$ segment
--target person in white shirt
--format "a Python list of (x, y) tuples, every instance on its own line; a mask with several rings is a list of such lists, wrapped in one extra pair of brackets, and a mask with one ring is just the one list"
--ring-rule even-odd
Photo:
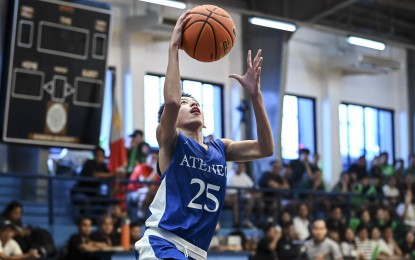
[(310, 235), (309, 227), (310, 223), (309, 218), (308, 220), (309, 214), (308, 206), (304, 203), (303, 203), (299, 205), (298, 214), (298, 216), (294, 217), (293, 221), (295, 229), (298, 235), (300, 240), (306, 240)]
[(40, 258), (40, 256), (36, 249), (31, 250), (24, 255), (18, 243), (12, 238), (17, 231), (17, 228), (8, 220), (3, 219), (0, 223), (0, 259), (5, 260), (26, 260)]
[(413, 196), (412, 191), (408, 189), (405, 194), (405, 196), (404, 203), (400, 203), (397, 208), (396, 211), (397, 215), (402, 218), (402, 220), (405, 225), (413, 230), (415, 230), (415, 206), (412, 200), (413, 200)]
[[(259, 202), (258, 197), (258, 193), (248, 190), (241, 190), (241, 198), (238, 197), (238, 189), (227, 188), (226, 200), (227, 204), (232, 206), (233, 212), (233, 217), (234, 225), (238, 226), (240, 222), (239, 209), (243, 206), (243, 220), (242, 222), (243, 226), (252, 228), (254, 226), (251, 221), (251, 215), (253, 207), (256, 202)], [(230, 172), (228, 174), (227, 186), (237, 188), (254, 188), (254, 183), (250, 177), (245, 170), (245, 163), (233, 162), (234, 173)], [(242, 202), (242, 204), (239, 203)]]

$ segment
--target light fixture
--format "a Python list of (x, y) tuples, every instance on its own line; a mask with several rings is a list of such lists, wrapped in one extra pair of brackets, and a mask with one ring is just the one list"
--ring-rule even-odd
[(279, 21), (262, 18), (256, 17), (252, 17), (247, 20), (250, 22), (250, 23), (255, 25), (267, 27), (275, 29), (283, 30), (293, 32), (296, 30), (296, 25), (292, 23), (290, 23)]
[(141, 1), (156, 4), (162, 5), (166, 6), (180, 9), (184, 9), (186, 8), (186, 4), (182, 2), (177, 1), (165, 0), (139, 0)]
[(386, 46), (384, 43), (378, 41), (370, 40), (368, 39), (355, 36), (347, 36), (346, 39), (347, 42), (351, 44), (361, 46), (378, 50), (384, 50)]

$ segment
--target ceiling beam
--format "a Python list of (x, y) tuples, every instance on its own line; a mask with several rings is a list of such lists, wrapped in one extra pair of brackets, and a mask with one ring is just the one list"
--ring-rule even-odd
[(329, 8), (326, 10), (307, 20), (307, 22), (311, 23), (315, 23), (324, 18), (332, 14), (349, 6), (359, 1), (360, 0), (346, 0), (342, 2)]

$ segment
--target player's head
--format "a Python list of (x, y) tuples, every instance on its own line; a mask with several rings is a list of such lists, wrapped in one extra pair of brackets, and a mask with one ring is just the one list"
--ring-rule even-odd
[[(178, 127), (186, 127), (186, 125), (191, 125), (198, 124), (203, 127), (204, 117), (203, 111), (201, 109), (198, 101), (191, 95), (187, 93), (182, 92), (180, 104), (181, 104), (178, 117), (178, 124), (177, 122)], [(162, 104), (159, 109), (158, 114), (158, 122), (160, 123), (161, 118), (164, 110), (164, 104)]]

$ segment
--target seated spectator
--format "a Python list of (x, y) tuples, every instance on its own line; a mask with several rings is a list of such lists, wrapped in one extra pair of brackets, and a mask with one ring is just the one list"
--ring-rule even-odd
[(391, 177), (394, 173), (394, 168), (393, 166), (389, 164), (389, 156), (388, 152), (383, 152), (379, 154), (380, 160), (380, 165), (382, 172), (382, 174), (383, 178), (381, 179), (387, 178)]
[(399, 257), (403, 256), (402, 255), (402, 252), (398, 244), (395, 240), (393, 235), (393, 231), (391, 227), (390, 226), (386, 226), (383, 230), (383, 237), (389, 249), (392, 254), (392, 256)]
[(411, 177), (415, 177), (415, 154), (410, 154), (408, 158), (408, 167), (404, 170), (403, 174), (404, 176), (411, 175), (413, 176)]
[(374, 259), (378, 259), (379, 256), (389, 257), (393, 256), (393, 251), (391, 250), (390, 249), (383, 238), (381, 237), (381, 233), (378, 227), (374, 227), (371, 231), (371, 239), (373, 243), (373, 246), (374, 250), (372, 258)]
[(140, 239), (142, 235), (141, 228), (142, 223), (138, 221), (134, 222), (133, 221), (130, 225), (130, 241), (131, 249), (134, 249), (134, 246), (136, 242)]
[(315, 169), (313, 172), (310, 167), (307, 166), (306, 168), (308, 173), (308, 179), (303, 182), (302, 187), (302, 188), (307, 189), (313, 191), (325, 191), (325, 187), (324, 183), (322, 179), (321, 172), (319, 169)]
[(413, 230), (415, 230), (415, 206), (413, 202), (413, 195), (411, 190), (407, 190), (405, 196), (405, 200), (399, 204), (396, 210), (397, 215), (401, 218), (405, 226), (409, 227)]
[(391, 204), (396, 206), (399, 201), (400, 197), (400, 192), (397, 186), (397, 179), (395, 176), (391, 176), (385, 185), (383, 185), (382, 190), (383, 195), (385, 198), (385, 202), (384, 200), (385, 205)]
[[(254, 226), (251, 221), (251, 215), (254, 204), (260, 204), (260, 199), (259, 201), (260, 194), (249, 190), (241, 190), (240, 198), (237, 189), (227, 189), (225, 203), (232, 206), (233, 212), (233, 220), (234, 226), (240, 226), (240, 220), (239, 214), (241, 206), (243, 209), (243, 218), (242, 225), (249, 228), (253, 228)], [(232, 187), (247, 188), (254, 188), (254, 183), (250, 177), (245, 171), (245, 164), (236, 162), (233, 164), (234, 168), (234, 173), (228, 172), (228, 186)]]
[(344, 239), (340, 244), (340, 248), (343, 256), (346, 257), (352, 257), (356, 258), (358, 255), (357, 249), (355, 241), (355, 236), (353, 231), (350, 227), (345, 230)]
[(356, 242), (356, 246), (359, 257), (368, 260), (372, 259), (372, 256), (374, 252), (374, 243), (369, 238), (368, 230), (366, 226), (362, 222), (357, 228), (357, 236), (355, 240)]
[(18, 229), (15, 230), (14, 239), (19, 245), (23, 252), (28, 252), (31, 247), (31, 241), (30, 237), (31, 233), (31, 230), (23, 227), (22, 219), (23, 209), (22, 204), (17, 201), (12, 201), (7, 204), (1, 214), (0, 221), (8, 220)]
[(22, 250), (17, 242), (12, 237), (18, 232), (18, 228), (9, 220), (4, 219), (0, 221), (0, 259), (7, 260), (23, 260), (40, 258), (40, 255), (36, 249), (30, 249), (27, 254), (23, 254)]
[(272, 223), (267, 223), (263, 229), (264, 235), (259, 241), (257, 245), (256, 250), (255, 259), (258, 260), (275, 260), (276, 258), (276, 252), (277, 244), (281, 236), (281, 232), (276, 229)]
[[(284, 225), (288, 223), (292, 223), (293, 221), (293, 219), (290, 212), (291, 211), (285, 210), (280, 214), (278, 221), (277, 229), (281, 230)], [(295, 231), (295, 228), (294, 229)]]
[(378, 208), (376, 211), (375, 219), (374, 222), (374, 226), (378, 227), (381, 231), (384, 227), (391, 225), (390, 216), (389, 218), (389, 213), (386, 209), (382, 208)]
[(130, 182), (128, 186), (129, 195), (128, 196), (129, 203), (136, 203), (137, 207), (137, 211), (135, 215), (140, 219), (145, 219), (149, 207), (158, 189), (159, 185), (155, 184), (141, 183), (142, 182), (160, 182), (160, 177), (157, 172), (158, 150), (154, 149), (149, 154), (145, 163), (137, 164), (136, 165), (130, 177)]
[(127, 174), (131, 174), (137, 164), (141, 164), (146, 162), (146, 159), (149, 152), (150, 152), (150, 148), (149, 144), (144, 141), (144, 133), (142, 130), (136, 129), (133, 133), (128, 136), (131, 138), (130, 146), (127, 150), (127, 155), (128, 159), (127, 166)]
[(282, 226), (282, 235), (279, 241), (278, 242), (276, 251), (277, 253), (278, 259), (297, 259), (299, 256), (301, 252), (301, 244), (297, 242), (298, 238), (294, 228), (293, 222), (289, 221), (291, 222), (283, 222)]
[(336, 242), (331, 239), (327, 237), (327, 231), (325, 223), (323, 220), (317, 220), (313, 222), (311, 229), (312, 238), (306, 241), (304, 245), (305, 249), (305, 253), (308, 259), (323, 259), (342, 260), (343, 258), (339, 246)]
[[(276, 189), (274, 190), (283, 189), (289, 189), (289, 183), (285, 182), (281, 175), (281, 162), (278, 160), (274, 160), (270, 162), (271, 170), (263, 173), (259, 181), (259, 187), (266, 189)], [(273, 222), (277, 217), (277, 207), (276, 192), (268, 191), (263, 193), (265, 212), (269, 218), (272, 218)]]
[(303, 203), (301, 205), (300, 203), (298, 210), (298, 214), (293, 220), (294, 226), (300, 240), (304, 240), (308, 238), (310, 236), (309, 227), (310, 223), (309, 218), (309, 212), (307, 204)]
[[(307, 170), (306, 165), (310, 165), (309, 159), (310, 151), (310, 150), (306, 148), (302, 148), (299, 152), (299, 159), (293, 160), (290, 163), (292, 169), (292, 173), (290, 176), (289, 180), (289, 184), (291, 188), (300, 188), (303, 181), (309, 173), (307, 173)], [(309, 167), (312, 171), (314, 170)]]
[(356, 174), (357, 178), (360, 179), (364, 176), (368, 176), (367, 167), (367, 162), (365, 156), (363, 155), (364, 156), (360, 156), (356, 162), (351, 165), (350, 166), (347, 171), (348, 173), (352, 174)]
[(110, 216), (105, 216), (103, 217), (102, 217), (99, 223), (99, 229), (91, 234), (91, 240), (97, 243), (101, 249), (120, 246), (120, 236), (118, 235), (114, 229), (114, 225), (113, 220)]
[(405, 236), (405, 240), (402, 244), (401, 247), (403, 258), (404, 256), (407, 260), (408, 259), (411, 257), (413, 258), (415, 255), (414, 256), (415, 246), (415, 237), (413, 231), (409, 231), (411, 230), (407, 231)]
[(334, 192), (338, 192), (347, 193), (352, 191), (352, 184), (350, 178), (350, 176), (348, 172), (343, 172), (341, 175), (339, 182), (335, 185), (332, 191)]
[(326, 220), (327, 225), (327, 229), (330, 231), (337, 231), (337, 235), (338, 233), (342, 241), (344, 239), (343, 235), (345, 234), (346, 226), (346, 221), (345, 221), (341, 207), (337, 205), (336, 205), (332, 207), (330, 217)]
[(370, 170), (369, 175), (373, 177), (374, 176), (376, 176), (383, 177), (382, 168), (382, 162), (380, 156), (375, 156), (373, 160), (372, 161)]
[(82, 217), (78, 224), (78, 232), (70, 236), (67, 246), (66, 251), (66, 256), (65, 260), (95, 260), (96, 258), (91, 256), (90, 253), (101, 250), (103, 245), (96, 243), (91, 240), (92, 224), (92, 220), (88, 217)]

